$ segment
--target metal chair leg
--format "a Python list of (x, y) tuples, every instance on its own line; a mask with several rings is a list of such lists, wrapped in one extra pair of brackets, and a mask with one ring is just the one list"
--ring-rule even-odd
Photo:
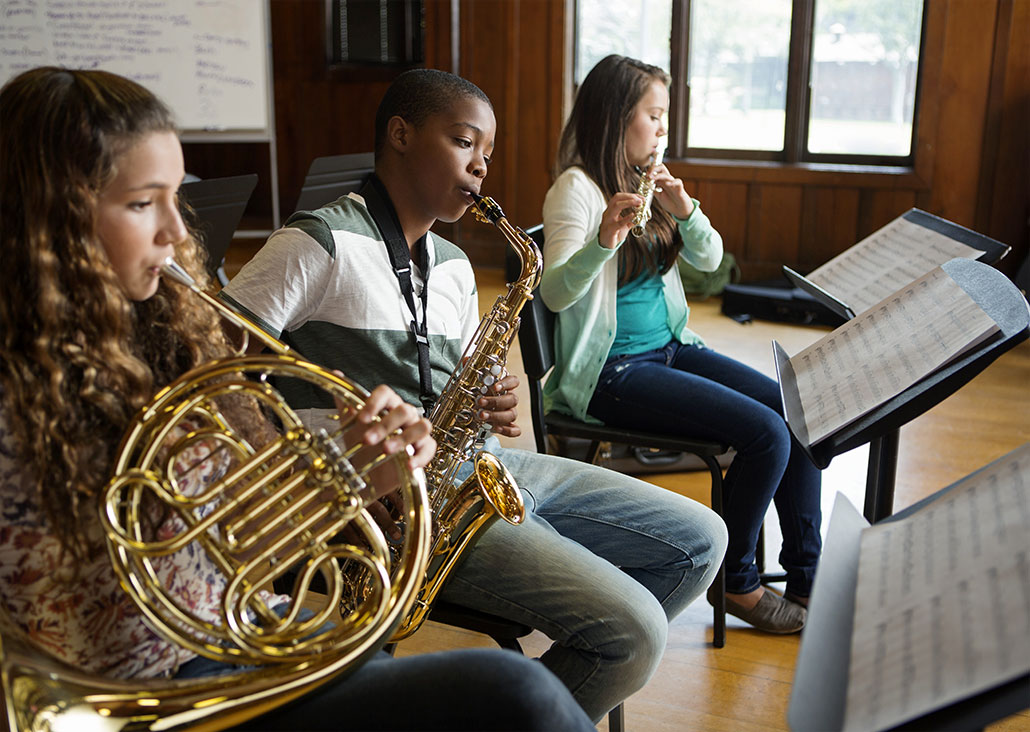
[[(717, 574), (713, 584), (717, 589), (713, 606), (713, 648), (724, 648), (726, 631), (725, 608), (725, 563), (724, 561)], [(711, 502), (712, 508), (721, 518), (723, 514), (722, 469), (714, 457), (709, 456), (704, 459), (709, 469), (711, 476)]]
[(714, 616), (713, 627), (713, 647), (722, 649), (725, 645), (726, 629), (726, 613), (725, 602), (726, 598), (725, 587), (725, 568), (723, 565), (717, 574), (713, 584), (717, 589), (714, 600), (713, 609)]
[(764, 529), (764, 520), (762, 527), (761, 525), (756, 548), (755, 560), (759, 574), (763, 574), (765, 570), (765, 552)]
[(621, 703), (610, 711), (608, 717), (608, 728), (609, 732), (624, 732), (625, 727), (624, 708), (624, 704)]

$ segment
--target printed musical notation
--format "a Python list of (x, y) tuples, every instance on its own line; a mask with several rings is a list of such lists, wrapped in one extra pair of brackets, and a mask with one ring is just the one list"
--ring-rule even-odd
[(809, 443), (813, 445), (901, 392), (998, 331), (999, 327), (943, 269), (938, 267), (900, 289), (789, 359), (795, 377)]
[(807, 279), (849, 306), (856, 313), (862, 312), (938, 265), (955, 258), (976, 259), (982, 251), (904, 218), (898, 218), (812, 272)]
[(1030, 667), (1030, 524), (1030, 442), (955, 485), (950, 491), (905, 518), (868, 527), (862, 533), (844, 730), (868, 730), (889, 728), (1025, 674)]

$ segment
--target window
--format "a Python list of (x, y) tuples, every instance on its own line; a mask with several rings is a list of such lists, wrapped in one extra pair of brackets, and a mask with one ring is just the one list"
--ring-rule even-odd
[(908, 165), (912, 163), (924, 0), (638, 0), (616, 3), (607, 0), (577, 0), (576, 79), (579, 83), (596, 61), (610, 52), (632, 56), (669, 70), (672, 77), (672, 155), (680, 156), (809, 162)]
[(575, 71), (575, 82), (578, 86), (595, 64), (607, 55), (616, 54), (632, 57), (668, 70), (670, 66), (670, 38), (673, 0), (579, 0), (577, 6), (577, 41)]

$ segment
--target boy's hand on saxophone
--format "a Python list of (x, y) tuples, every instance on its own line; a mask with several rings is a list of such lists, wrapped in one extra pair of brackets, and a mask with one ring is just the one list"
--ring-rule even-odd
[(519, 384), (518, 378), (513, 374), (508, 373), (489, 387), (492, 395), (480, 397), (477, 403), (480, 413), (479, 418), (491, 425), (493, 433), (509, 437), (517, 437), (521, 435), (521, 428), (516, 424), (518, 396), (515, 392)]

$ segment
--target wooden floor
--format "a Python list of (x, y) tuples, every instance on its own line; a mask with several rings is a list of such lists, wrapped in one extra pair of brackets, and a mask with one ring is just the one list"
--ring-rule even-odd
[[(730, 617), (725, 648), (712, 649), (712, 610), (702, 598), (673, 621), (665, 657), (649, 685), (625, 702), (626, 728), (633, 732), (697, 730), (787, 730), (786, 717), (800, 636), (780, 637), (759, 633)], [(959, 479), (1030, 439), (1030, 342), (1026, 342), (1006, 354), (949, 399), (902, 428), (895, 505), (897, 510)], [(773, 376), (770, 340), (777, 339), (791, 355), (820, 337), (829, 329), (759, 322), (743, 326), (719, 314), (719, 300), (691, 301), (691, 326), (711, 346)], [(835, 458), (823, 475), (824, 530), (836, 492), (842, 492), (861, 510), (863, 500), (867, 450), (860, 448)], [(445, 649), (493, 645), (486, 637), (429, 622), (415, 636), (401, 644), (398, 656)], [(704, 472), (647, 476), (653, 483), (707, 503), (709, 486)], [(505, 284), (499, 271), (478, 271), (481, 308), (489, 307)], [(1030, 730), (1030, 713), (1018, 714), (989, 727), (993, 730)], [(775, 563), (779, 537), (773, 514), (766, 523), (768, 556)], [(528, 410), (520, 421), (525, 434), (507, 444), (534, 450)], [(528, 653), (537, 655), (549, 645), (549, 639), (536, 632), (523, 643)], [(509, 370), (521, 374), (521, 357), (517, 351), (509, 355)], [(523, 386), (522, 403), (528, 398)]]

